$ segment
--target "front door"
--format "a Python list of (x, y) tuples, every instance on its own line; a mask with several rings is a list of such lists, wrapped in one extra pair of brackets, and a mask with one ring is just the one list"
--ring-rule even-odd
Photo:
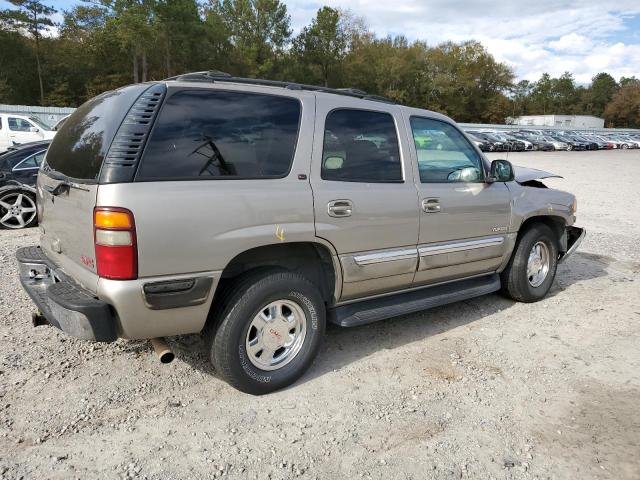
[(402, 120), (397, 106), (372, 101), (364, 110), (362, 100), (354, 101), (350, 107), (351, 99), (342, 97), (335, 101), (333, 96), (323, 95), (317, 102), (316, 122), (311, 183), (314, 196), (316, 235), (332, 243), (339, 255), (343, 271), (343, 287), (341, 301), (376, 294), (411, 286), (417, 265), (418, 213), (416, 209), (417, 196), (410, 164), (409, 143), (407, 136), (398, 134)]
[(414, 116), (405, 119), (410, 126), (414, 140), (413, 153), (416, 183), (419, 194), (420, 229), (418, 246), (419, 262), (414, 284), (419, 285), (453, 280), (496, 271), (511, 248), (513, 239), (508, 233), (510, 214), (510, 193), (505, 183), (487, 183), (485, 179), (486, 171), (481, 155), (458, 129), (455, 125), (444, 120)]
[(38, 127), (24, 118), (7, 116), (8, 124), (8, 129), (9, 137), (13, 144), (21, 144), (41, 140), (42, 136), (38, 133), (39, 131)]

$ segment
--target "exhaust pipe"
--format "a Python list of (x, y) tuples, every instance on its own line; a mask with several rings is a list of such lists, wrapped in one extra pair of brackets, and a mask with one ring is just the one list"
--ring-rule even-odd
[(38, 311), (34, 312), (33, 311), (31, 315), (32, 325), (35, 327), (47, 325), (49, 325), (49, 322), (42, 313), (42, 312), (38, 310)]
[(156, 338), (151, 338), (150, 341), (152, 345), (154, 350), (158, 357), (161, 363), (166, 364), (171, 362), (174, 360), (175, 356), (171, 349), (162, 337), (158, 337)]

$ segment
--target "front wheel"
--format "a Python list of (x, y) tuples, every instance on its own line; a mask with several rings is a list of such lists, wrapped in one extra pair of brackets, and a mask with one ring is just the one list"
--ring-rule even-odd
[(522, 302), (535, 302), (545, 297), (549, 290), (555, 277), (557, 267), (558, 249), (556, 236), (550, 228), (543, 224), (533, 224), (520, 238), (510, 261), (505, 269), (501, 274), (502, 293), (514, 300)]
[(294, 383), (311, 365), (319, 349), (325, 328), (325, 306), (317, 287), (302, 275), (288, 271), (268, 270), (246, 276), (235, 283), (227, 299), (222, 299), (224, 306), (220, 314), (221, 322), (215, 333), (210, 334), (210, 358), (220, 375), (231, 385), (244, 392), (257, 395), (271, 392)]

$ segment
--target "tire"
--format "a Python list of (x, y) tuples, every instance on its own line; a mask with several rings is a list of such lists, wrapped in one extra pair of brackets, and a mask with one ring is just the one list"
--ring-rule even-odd
[[(290, 385), (302, 376), (315, 359), (324, 335), (326, 321), (325, 306), (318, 288), (305, 277), (296, 273), (275, 269), (264, 269), (257, 272), (248, 272), (227, 288), (214, 312), (213, 319), (220, 319), (217, 329), (211, 325), (205, 333), (210, 351), (210, 360), (220, 375), (232, 386), (243, 392), (258, 395), (269, 393)], [(279, 346), (275, 345), (291, 337), (295, 338), (290, 347)], [(280, 364), (266, 365), (271, 360), (281, 357), (287, 353), (283, 360), (279, 360)], [(267, 313), (281, 312), (265, 321)], [(296, 325), (292, 333), (288, 322)], [(269, 330), (256, 330), (258, 325)], [(250, 352), (251, 343), (255, 343), (254, 349)], [(262, 345), (263, 351), (255, 350)], [(275, 349), (272, 353), (263, 353)]]
[(627, 149), (630, 147), (626, 144), (623, 144), (621, 148), (623, 149)]
[[(36, 199), (34, 195), (30, 192), (17, 189), (13, 189), (0, 194), (0, 229), (21, 229), (35, 226), (37, 222)], [(20, 210), (14, 210), (17, 206)]]
[[(513, 300), (527, 303), (539, 301), (546, 296), (554, 280), (557, 267), (558, 249), (556, 236), (550, 228), (543, 224), (537, 223), (530, 226), (519, 239), (511, 258), (505, 269), (501, 274), (502, 293)], [(547, 250), (548, 266), (546, 274), (540, 283), (541, 277), (531, 277), (528, 270), (529, 262), (534, 246)], [(536, 266), (536, 262), (531, 265)]]

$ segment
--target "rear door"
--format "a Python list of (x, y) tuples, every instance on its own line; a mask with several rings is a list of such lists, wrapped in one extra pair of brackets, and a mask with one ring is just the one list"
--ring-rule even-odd
[(482, 157), (455, 125), (443, 119), (414, 116), (409, 115), (406, 119), (414, 136), (423, 139), (428, 136), (430, 142), (414, 142), (413, 154), (415, 159), (416, 179), (419, 195), (420, 226), (418, 247), (419, 263), (414, 283), (416, 286), (452, 280), (495, 271), (511, 247), (512, 238), (507, 235), (510, 215), (510, 195), (507, 186), (501, 182), (485, 183), (485, 168)]
[(34, 186), (37, 178), (39, 169), (46, 152), (46, 148), (33, 153), (13, 167), (12, 171), (14, 180), (26, 185)]
[[(131, 106), (148, 85), (134, 85), (100, 95), (81, 106), (71, 115), (54, 138), (47, 152), (37, 183), (39, 220), (42, 233), (41, 246), (55, 263), (89, 290), (96, 291), (98, 278), (96, 272), (93, 230), (93, 214), (98, 188), (98, 177), (102, 164), (117, 130)], [(65, 182), (68, 187), (55, 189)]]
[(411, 285), (417, 264), (417, 252), (416, 247), (418, 222), (417, 195), (410, 166), (408, 140), (403, 130), (398, 107), (378, 102), (365, 102), (340, 96), (318, 94), (311, 183), (314, 196), (316, 235), (332, 243), (339, 255), (343, 270), (343, 282), (342, 300), (387, 292)]

